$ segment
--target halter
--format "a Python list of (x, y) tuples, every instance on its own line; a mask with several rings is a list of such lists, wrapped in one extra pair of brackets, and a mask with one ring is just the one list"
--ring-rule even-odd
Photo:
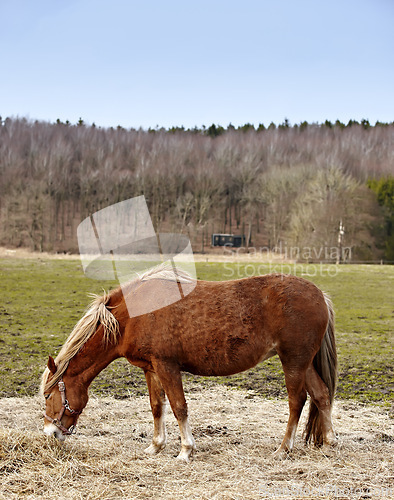
[[(63, 435), (70, 435), (74, 432), (78, 416), (82, 413), (82, 409), (81, 411), (74, 410), (70, 408), (68, 400), (66, 399), (65, 390), (65, 385), (62, 379), (58, 383), (58, 387), (61, 395), (62, 405), (61, 409), (56, 419), (49, 417), (44, 411), (44, 417), (62, 431)], [(74, 423), (69, 429), (62, 425), (61, 420), (66, 410), (68, 410), (71, 414), (76, 416)]]

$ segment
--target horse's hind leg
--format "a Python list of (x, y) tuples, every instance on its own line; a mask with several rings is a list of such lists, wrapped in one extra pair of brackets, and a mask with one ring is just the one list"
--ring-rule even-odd
[(288, 396), (290, 413), (284, 438), (279, 448), (275, 451), (274, 456), (280, 458), (292, 450), (294, 443), (297, 428), (300, 416), (307, 397), (305, 386), (305, 371), (298, 368), (291, 367), (287, 367), (282, 363), (285, 374), (285, 379)]
[(308, 368), (306, 375), (306, 388), (319, 412), (321, 430), (323, 442), (323, 446), (330, 446), (335, 444), (337, 440), (333, 427), (331, 417), (332, 406), (330, 402), (330, 398), (328, 388), (321, 378), (312, 364)]
[(181, 440), (181, 451), (177, 458), (188, 462), (192, 453), (195, 448), (195, 443), (188, 420), (188, 411), (183, 389), (181, 374), (178, 366), (166, 364), (159, 362), (152, 362), (156, 373), (169, 400), (172, 410), (180, 428)]
[(146, 370), (145, 375), (149, 392), (151, 408), (154, 420), (154, 432), (151, 445), (144, 451), (149, 454), (155, 454), (162, 450), (166, 446), (167, 438), (165, 423), (166, 399), (166, 395), (160, 381), (155, 373), (147, 371)]

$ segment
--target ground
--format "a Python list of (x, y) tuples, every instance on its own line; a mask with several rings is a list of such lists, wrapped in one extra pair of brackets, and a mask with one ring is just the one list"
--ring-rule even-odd
[(0, 498), (9, 500), (25, 498), (66, 499), (185, 499), (312, 499), (388, 499), (394, 497), (393, 459), (394, 451), (394, 422), (381, 407), (337, 400), (332, 418), (339, 438), (339, 445), (329, 453), (304, 446), (301, 436), (304, 420), (301, 421), (293, 454), (285, 460), (274, 460), (272, 454), (283, 436), (287, 418), (287, 402), (283, 400), (267, 400), (250, 391), (217, 386), (187, 394), (197, 449), (190, 464), (179, 463), (175, 458), (180, 448), (179, 433), (175, 420), (171, 413), (167, 416), (169, 438), (168, 447), (155, 457), (145, 456), (144, 451), (152, 436), (152, 422), (147, 395), (122, 399), (92, 397), (81, 417), (77, 434), (72, 436), (62, 446), (53, 438), (47, 438), (41, 433), (43, 400), (39, 397), (0, 399), (0, 468), (2, 479)]

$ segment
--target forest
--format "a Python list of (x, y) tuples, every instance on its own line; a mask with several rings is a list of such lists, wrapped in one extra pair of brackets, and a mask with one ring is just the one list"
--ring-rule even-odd
[(139, 195), (145, 196), (156, 231), (184, 233), (190, 237), (194, 252), (224, 251), (211, 249), (211, 234), (221, 233), (245, 236), (245, 252), (260, 248), (280, 252), (284, 249), (301, 249), (296, 258), (314, 259), (311, 253), (306, 257), (304, 249), (315, 249), (315, 257), (325, 261), (336, 257), (326, 249), (338, 248), (339, 227), (343, 228), (341, 244), (348, 252), (342, 257), (355, 262), (394, 261), (394, 123), (370, 125), (368, 121), (332, 122), (292, 125), (286, 119), (283, 124), (255, 127), (249, 123), (237, 128), (231, 125), (226, 128), (216, 125), (186, 130), (182, 126), (168, 129), (144, 129), (104, 128), (85, 124), (81, 118), (78, 123), (33, 121), (25, 118), (0, 119), (0, 245), (12, 248), (25, 247), (35, 251), (77, 253), (78, 249), (76, 230), (82, 220), (99, 209)]

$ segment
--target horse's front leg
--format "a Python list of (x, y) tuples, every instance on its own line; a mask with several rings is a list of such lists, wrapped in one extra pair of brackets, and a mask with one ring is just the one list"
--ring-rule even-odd
[(195, 443), (188, 420), (188, 409), (184, 394), (181, 374), (178, 366), (157, 361), (154, 364), (155, 371), (168, 397), (172, 410), (180, 428), (181, 440), (181, 450), (177, 458), (177, 459), (189, 462), (191, 456), (195, 448)]
[(165, 422), (166, 404), (167, 402), (166, 395), (160, 381), (155, 373), (146, 371), (145, 375), (149, 392), (150, 402), (152, 412), (154, 420), (154, 432), (151, 445), (145, 449), (145, 452), (149, 454), (156, 454), (166, 447), (167, 437)]

